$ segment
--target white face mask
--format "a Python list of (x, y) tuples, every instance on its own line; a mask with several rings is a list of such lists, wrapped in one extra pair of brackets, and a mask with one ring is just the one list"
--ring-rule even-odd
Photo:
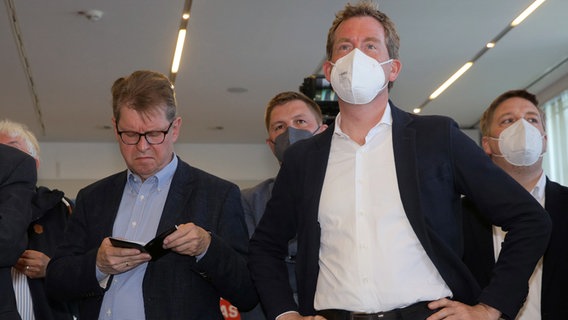
[(494, 156), (503, 157), (511, 164), (517, 166), (529, 166), (537, 162), (539, 158), (543, 155), (542, 151), (543, 147), (543, 136), (537, 128), (524, 119), (520, 119), (510, 126), (501, 132), (499, 138), (490, 138), (497, 141), (502, 155), (493, 154)]
[(366, 104), (373, 100), (388, 84), (382, 65), (388, 63), (392, 62), (392, 58), (380, 64), (377, 60), (368, 56), (356, 48), (347, 55), (337, 60), (331, 72), (331, 84), (334, 90), (341, 99), (350, 104)]

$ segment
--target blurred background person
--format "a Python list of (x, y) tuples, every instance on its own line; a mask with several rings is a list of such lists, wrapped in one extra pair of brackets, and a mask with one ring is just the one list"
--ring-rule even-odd
[[(72, 312), (67, 304), (54, 301), (48, 298), (45, 291), (44, 280), (47, 266), (57, 246), (63, 238), (68, 219), (72, 212), (72, 201), (64, 195), (62, 191), (49, 189), (39, 185), (32, 201), (32, 220), (28, 228), (28, 244), (26, 249), (12, 269), (12, 278), (19, 312), (23, 320), (42, 319), (72, 319)], [(4, 119), (0, 121), (0, 143), (14, 147), (27, 153), (35, 159), (37, 170), (40, 165), (40, 150), (38, 142), (34, 134), (23, 124)]]
[(25, 249), (27, 242), (26, 230), (31, 220), (32, 209), (31, 205), (37, 179), (37, 173), (33, 158), (23, 152), (12, 147), (0, 144), (0, 319), (7, 320), (20, 320), (21, 318), (18, 312), (11, 276), (11, 269)]
[[(302, 93), (289, 91), (276, 94), (268, 103), (265, 112), (265, 124), (268, 135), (266, 142), (280, 164), (282, 163), (283, 155), (288, 147), (298, 141), (306, 139), (324, 131), (328, 127), (323, 122), (322, 111), (317, 103)], [(265, 210), (266, 204), (270, 198), (275, 178), (270, 178), (253, 187), (242, 190), (242, 201), (249, 237), (252, 235)], [(294, 268), (297, 242), (294, 238), (289, 244), (289, 253), (286, 259), (290, 282), (295, 295), (297, 293)], [(247, 320), (267, 319), (259, 305), (250, 312), (241, 313), (242, 319)]]
[[(536, 96), (524, 90), (511, 90), (502, 94), (493, 101), (484, 113), (480, 121), (483, 149), (495, 163), (509, 174), (530, 193), (546, 209), (552, 221), (552, 234), (545, 254), (539, 261), (529, 281), (529, 294), (516, 319), (526, 320), (545, 319), (568, 319), (568, 309), (565, 304), (568, 299), (568, 255), (566, 247), (568, 243), (568, 188), (548, 179), (542, 168), (543, 155), (548, 144), (545, 129), (545, 115), (538, 102)], [(464, 259), (483, 288), (489, 283), (492, 270), (500, 250), (506, 232), (484, 219), (470, 199), (462, 199), (464, 210), (465, 254)]]

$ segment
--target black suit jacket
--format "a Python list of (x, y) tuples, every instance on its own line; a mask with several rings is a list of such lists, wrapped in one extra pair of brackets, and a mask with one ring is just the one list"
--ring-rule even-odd
[[(507, 317), (515, 317), (527, 291), (527, 281), (540, 255), (544, 252), (550, 231), (550, 221), (539, 204), (506, 173), (494, 165), (478, 146), (468, 137), (463, 134), (450, 118), (435, 116), (417, 116), (398, 110), (391, 102), (393, 146), (396, 173), (402, 201), (408, 220), (426, 252), (453, 293), (453, 299), (469, 304), (474, 304), (480, 301), (499, 309)], [(286, 153), (265, 213), (251, 240), (249, 266), (263, 304), (270, 318), (288, 310), (297, 310), (304, 315), (314, 315), (313, 303), (318, 273), (318, 259), (320, 240), (318, 217), (319, 202), (334, 130), (333, 126), (321, 134), (294, 144)], [(508, 242), (524, 249), (516, 252), (506, 249), (505, 257), (496, 267), (492, 283), (482, 291), (463, 261), (463, 239), (460, 197), (464, 193), (491, 213), (487, 219), (510, 230)], [(298, 232), (298, 252), (296, 260), (299, 306), (295, 304), (288, 284), (284, 260), (288, 241)]]
[[(244, 310), (252, 308), (258, 301), (246, 264), (247, 241), (248, 237), (244, 221), (239, 189), (236, 185), (194, 168), (179, 160), (157, 231), (157, 235), (174, 225), (191, 222), (211, 232), (212, 239), (206, 255), (197, 263), (194, 257), (170, 253), (154, 262), (149, 262), (143, 282), (143, 291), (146, 319), (222, 319), (219, 304), (221, 295), (239, 308)], [(47, 291), (52, 297), (65, 300), (79, 299), (80, 319), (97, 319), (104, 293), (95, 276), (97, 250), (104, 238), (110, 236), (128, 175), (125, 171), (106, 178), (87, 187), (79, 192), (74, 213), (70, 220), (63, 244), (58, 249), (47, 270)]]
[[(27, 249), (38, 251), (43, 253), (49, 257), (53, 257), (56, 247), (61, 243), (72, 209), (72, 202), (69, 198), (65, 198), (70, 205), (69, 208), (62, 200), (64, 197), (64, 192), (57, 190), (51, 190), (45, 187), (37, 187), (36, 193), (32, 202), (33, 206), (32, 222), (28, 228), (28, 244)], [(45, 278), (40, 278), (32, 279), (28, 278), (28, 284), (33, 303), (34, 316), (36, 320), (72, 320), (73, 306), (48, 298), (46, 293), (45, 284)]]
[(7, 320), (20, 319), (16, 306), (11, 277), (11, 269), (25, 249), (27, 242), (26, 230), (31, 220), (32, 205), (31, 204), (37, 178), (36, 166), (33, 158), (17, 149), (0, 143), (0, 291), (1, 295), (0, 302), (0, 319)]
[[(552, 231), (550, 241), (544, 255), (541, 294), (541, 313), (542, 319), (568, 319), (568, 308), (566, 304), (568, 300), (568, 252), (567, 248), (568, 240), (568, 188), (547, 179), (545, 187), (545, 208), (552, 221)], [(475, 206), (468, 198), (464, 198), (462, 202), (464, 213), (464, 228), (465, 250), (464, 260), (482, 287), (490, 283), (492, 269), (495, 264), (492, 226), (479, 212)]]

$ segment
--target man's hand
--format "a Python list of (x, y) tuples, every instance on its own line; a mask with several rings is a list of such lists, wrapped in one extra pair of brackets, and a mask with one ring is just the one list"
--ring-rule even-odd
[(206, 251), (211, 241), (211, 235), (202, 228), (192, 223), (178, 225), (178, 229), (174, 232), (166, 237), (163, 242), (165, 249), (170, 249), (175, 252), (180, 254), (192, 256), (198, 256)]
[(437, 320), (441, 319), (450, 320), (498, 320), (501, 315), (500, 311), (490, 306), (483, 304), (478, 304), (474, 306), (470, 306), (462, 303), (444, 298), (439, 300), (434, 301), (428, 304), (428, 307), (433, 310), (437, 309), (441, 309), (426, 319), (427, 320)]
[(141, 253), (138, 249), (126, 248), (120, 248), (112, 246), (109, 238), (105, 238), (98, 249), (96, 263), (97, 268), (103, 273), (111, 275), (122, 273), (130, 270), (141, 264), (151, 260), (151, 256), (147, 253)]
[(286, 313), (282, 315), (277, 317), (276, 320), (325, 320), (327, 319), (323, 317), (318, 315), (316, 316), (303, 316), (296, 312), (289, 312), (291, 313)]
[(44, 278), (46, 273), (46, 267), (50, 260), (48, 256), (41, 252), (33, 250), (25, 250), (18, 260), (14, 267), (19, 271), (24, 274), (31, 279)]

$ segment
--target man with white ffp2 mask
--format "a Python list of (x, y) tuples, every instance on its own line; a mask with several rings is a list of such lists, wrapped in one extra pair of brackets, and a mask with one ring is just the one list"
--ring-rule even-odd
[[(521, 118), (506, 128), (499, 134), (499, 138), (489, 137), (489, 139), (498, 141), (499, 148), (502, 154), (492, 153), (493, 156), (498, 157), (503, 157), (506, 161), (515, 166), (530, 166), (536, 163), (543, 155), (544, 147), (543, 142), (545, 135), (541, 133), (537, 127), (526, 120)], [(528, 120), (532, 122), (532, 118)]]
[[(568, 212), (568, 188), (548, 179), (542, 169), (542, 156), (546, 150), (546, 141), (544, 113), (538, 106), (538, 101), (534, 95), (524, 90), (513, 90), (504, 93), (497, 98), (484, 113), (480, 121), (483, 148), (493, 161), (527, 190), (537, 200), (541, 203), (549, 214), (553, 224), (552, 234), (547, 250), (538, 263), (529, 281), (529, 292), (526, 302), (515, 319), (520, 320), (553, 319), (568, 319), (568, 310), (565, 306), (565, 289), (568, 285), (568, 257), (566, 253), (565, 245), (568, 241), (568, 221), (565, 217)], [(464, 260), (482, 287), (489, 282), (488, 276), (500, 251), (505, 232), (501, 228), (493, 226), (480, 217), (478, 208), (473, 205), (469, 199), (464, 198), (462, 202), (464, 213), (470, 212), (475, 214), (464, 214), (465, 250)]]
[[(372, 1), (363, 1), (348, 5), (336, 15), (328, 33), (323, 73), (338, 95), (339, 112), (328, 129), (289, 148), (274, 184), (270, 200), (249, 244), (249, 267), (264, 309), (270, 319), (285, 320), (389, 319), (418, 320), (464, 319), (491, 320), (514, 318), (525, 296), (529, 276), (546, 247), (550, 230), (550, 220), (538, 202), (526, 196), (526, 191), (492, 162), (478, 146), (460, 130), (453, 119), (441, 116), (420, 116), (403, 111), (394, 105), (385, 86), (396, 81), (402, 66), (398, 53), (400, 40), (393, 21)], [(460, 197), (469, 195), (479, 207), (485, 208), (484, 218), (509, 230), (501, 256), (492, 273), (491, 283), (482, 290), (461, 258), (463, 254)], [(298, 240), (296, 264), (297, 301), (286, 276), (285, 256), (288, 242), (296, 236)], [(376, 72), (364, 76), (365, 66), (372, 66)]]
[(343, 101), (352, 104), (366, 104), (372, 101), (388, 84), (383, 65), (393, 62), (392, 58), (382, 63), (364, 53), (355, 47), (350, 53), (339, 59), (333, 64), (333, 68), (331, 72), (331, 83), (334, 90)]

